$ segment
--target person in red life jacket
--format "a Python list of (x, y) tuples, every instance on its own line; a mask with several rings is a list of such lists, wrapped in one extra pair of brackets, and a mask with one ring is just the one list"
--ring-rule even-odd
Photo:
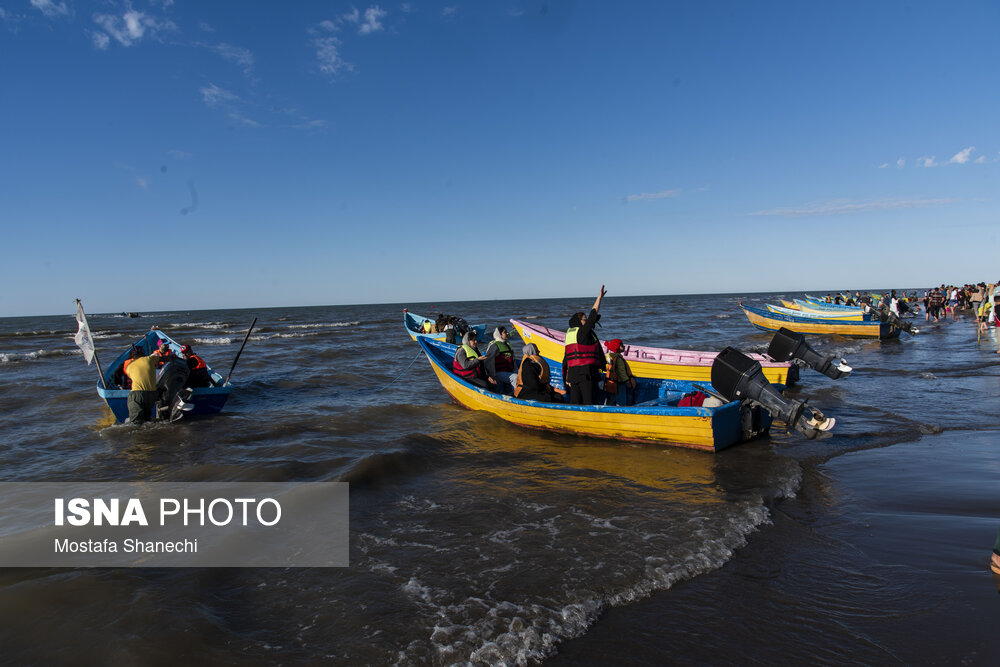
[(593, 330), (600, 317), (599, 308), (606, 291), (603, 285), (588, 316), (581, 312), (574, 314), (569, 321), (569, 328), (566, 333), (563, 363), (563, 376), (565, 382), (569, 387), (570, 404), (589, 405), (594, 404), (594, 397), (601, 372), (606, 366), (605, 356), (599, 340)]
[(502, 394), (512, 395), (516, 384), (517, 372), (516, 374), (513, 349), (509, 343), (509, 333), (504, 326), (498, 326), (493, 333), (493, 339), (486, 349), (484, 365), (487, 376), (494, 381), (496, 389)]
[(187, 363), (190, 373), (187, 383), (187, 386), (194, 388), (212, 386), (212, 382), (207, 365), (201, 358), (194, 354), (190, 345), (183, 345), (181, 349), (182, 354)]
[(517, 375), (514, 396), (522, 400), (532, 400), (546, 402), (561, 402), (566, 392), (563, 390), (554, 388), (550, 383), (550, 369), (546, 360), (540, 356), (537, 346), (529, 343), (523, 347), (523, 357)]
[(606, 404), (624, 406), (633, 405), (635, 401), (635, 389), (637, 384), (629, 365), (622, 354), (623, 344), (620, 339), (613, 339), (607, 342), (607, 348), (609, 353), (605, 384)]
[(492, 380), (486, 374), (483, 361), (487, 358), (479, 352), (476, 330), (470, 330), (462, 337), (462, 345), (458, 346), (454, 360), (452, 370), (459, 378), (485, 389), (490, 389)]

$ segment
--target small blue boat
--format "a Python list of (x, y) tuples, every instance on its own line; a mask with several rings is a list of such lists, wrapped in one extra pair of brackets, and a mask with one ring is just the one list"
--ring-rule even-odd
[[(104, 379), (105, 387), (98, 381), (97, 392), (111, 410), (119, 423), (124, 423), (128, 417), (127, 399), (131, 390), (121, 388), (115, 381), (115, 376), (119, 374), (134, 345), (143, 349), (147, 355), (155, 351), (160, 343), (167, 342), (175, 355), (181, 356), (181, 346), (160, 330), (152, 330), (127, 347), (112, 363), (105, 373)], [(206, 415), (220, 412), (232, 391), (232, 384), (225, 381), (223, 377), (209, 367), (208, 372), (215, 386), (191, 388), (191, 397), (185, 401), (194, 407), (184, 415)]]
[[(435, 320), (412, 313), (404, 309), (404, 326), (411, 339), (415, 341), (419, 338), (429, 338), (434, 340), (445, 341), (447, 336), (444, 332), (432, 333), (423, 333), (423, 326), (424, 322), (430, 322), (433, 324)], [(485, 341), (487, 325), (485, 323), (472, 326), (469, 327), (476, 332), (477, 338), (481, 341)]]

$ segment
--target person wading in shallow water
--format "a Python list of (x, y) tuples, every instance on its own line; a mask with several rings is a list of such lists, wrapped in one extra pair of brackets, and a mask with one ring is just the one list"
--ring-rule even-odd
[(158, 393), (156, 381), (156, 365), (160, 358), (156, 356), (146, 356), (142, 348), (134, 348), (133, 354), (137, 355), (129, 364), (126, 370), (126, 374), (131, 381), (131, 390), (127, 399), (127, 403), (129, 416), (127, 422), (131, 424), (141, 424), (149, 420), (152, 411), (156, 404)]

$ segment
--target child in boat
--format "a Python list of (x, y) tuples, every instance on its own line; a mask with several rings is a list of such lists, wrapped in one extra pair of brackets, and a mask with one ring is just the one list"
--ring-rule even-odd
[(635, 395), (636, 381), (627, 362), (622, 355), (623, 344), (620, 339), (612, 339), (607, 342), (608, 355), (607, 374), (604, 389), (606, 396), (606, 404), (625, 406), (635, 404)]

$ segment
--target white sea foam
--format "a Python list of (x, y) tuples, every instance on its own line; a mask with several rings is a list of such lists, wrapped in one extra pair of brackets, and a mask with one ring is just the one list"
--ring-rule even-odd
[(302, 329), (325, 328), (337, 328), (342, 327), (357, 326), (362, 323), (359, 321), (351, 321), (349, 322), (315, 323), (309, 324), (290, 325), (286, 328), (293, 329)]
[(194, 343), (204, 345), (220, 345), (231, 344), (233, 341), (233, 339), (228, 337), (219, 337), (215, 338), (197, 338), (193, 339)]

